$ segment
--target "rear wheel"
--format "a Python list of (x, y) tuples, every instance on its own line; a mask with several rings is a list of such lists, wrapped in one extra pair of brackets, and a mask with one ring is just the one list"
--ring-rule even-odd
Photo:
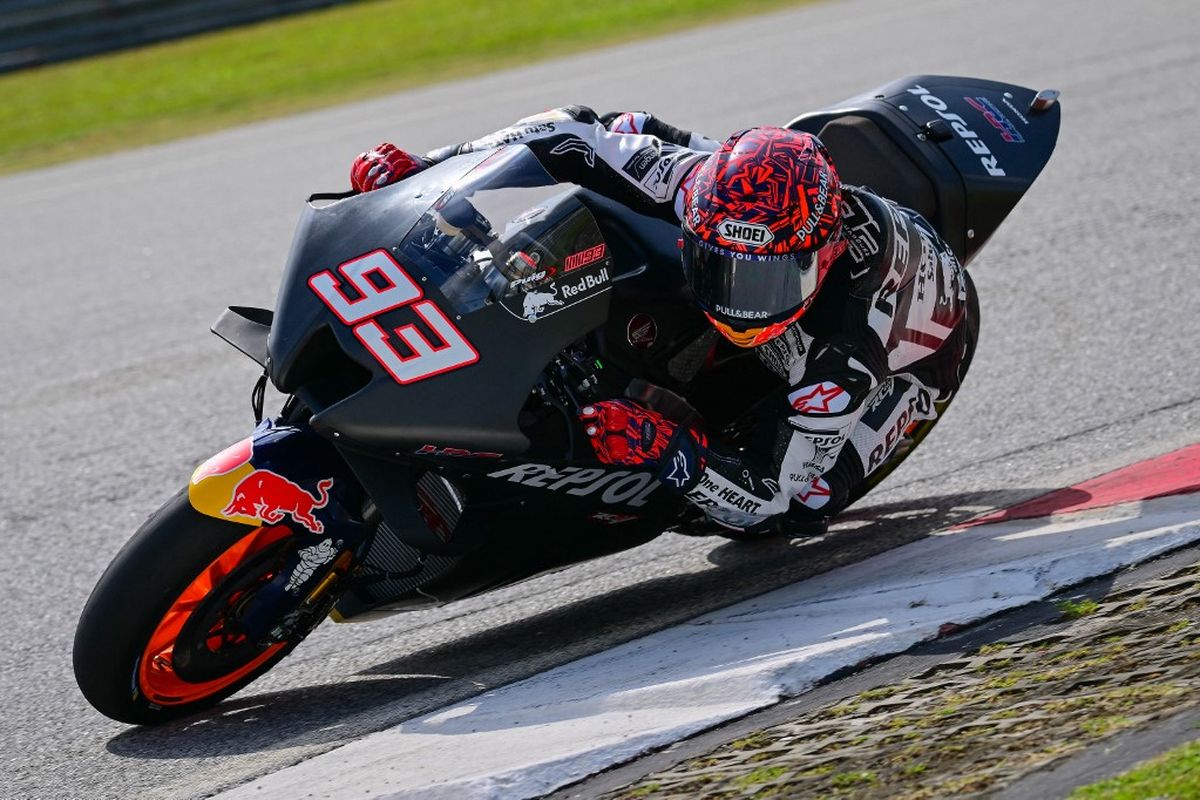
[(291, 530), (284, 525), (252, 528), (202, 515), (191, 507), (185, 491), (171, 500), (139, 529), (104, 573), (83, 610), (75, 637), (73, 659), (76, 679), (85, 697), (102, 713), (119, 721), (142, 724), (166, 721), (215, 704), (263, 674), (288, 653), (298, 641), (275, 641), (250, 633), (245, 618), (257, 593), (275, 578), (297, 545)]

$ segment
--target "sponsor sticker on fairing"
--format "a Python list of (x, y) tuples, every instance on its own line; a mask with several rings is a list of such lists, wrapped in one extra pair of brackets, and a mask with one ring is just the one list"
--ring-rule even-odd
[(332, 478), (319, 480), (316, 485), (317, 495), (311, 494), (298, 484), (274, 472), (263, 469), (256, 469), (240, 481), (234, 488), (228, 504), (221, 513), (226, 517), (254, 519), (267, 524), (278, 524), (287, 516), (291, 516), (294, 521), (313, 533), (323, 533), (324, 524), (315, 517), (313, 512), (326, 506), (330, 497), (329, 492), (334, 482)]
[(601, 243), (569, 255), (564, 259), (563, 272), (570, 272), (584, 267), (603, 259), (607, 254), (607, 249), (605, 243)]
[(584, 301), (609, 289), (610, 279), (608, 266), (596, 272), (582, 275), (572, 280), (560, 279), (533, 288), (517, 287), (522, 290), (511, 298), (505, 298), (502, 302), (502, 306), (513, 315), (532, 323), (563, 309)]
[(614, 525), (639, 519), (636, 515), (622, 514), (603, 512), (595, 512), (587, 518), (591, 521), (606, 525)]
[(544, 207), (539, 206), (528, 209), (512, 219), (511, 222), (512, 225), (518, 225), (532, 221), (544, 215), (548, 209)]
[(540, 270), (525, 277), (515, 279), (510, 282), (512, 286), (524, 288), (536, 285), (546, 278), (548, 274), (546, 270)]
[(658, 331), (655, 319), (647, 314), (640, 313), (634, 315), (629, 321), (627, 327), (627, 342), (636, 349), (648, 349), (653, 346), (657, 339)]
[(740, 221), (729, 218), (725, 218), (718, 224), (716, 229), (719, 238), (729, 242), (751, 246), (758, 246), (773, 242), (774, 236), (769, 227), (764, 224)]
[(963, 97), (965, 101), (982, 114), (984, 118), (990, 125), (998, 130), (1003, 140), (1010, 143), (1023, 143), (1025, 140), (1012, 122), (987, 98), (983, 96)]
[(488, 477), (543, 490), (575, 496), (588, 496), (598, 493), (600, 502), (607, 505), (624, 505), (639, 507), (646, 505), (649, 496), (661, 485), (651, 473), (599, 468), (563, 467), (553, 467), (544, 464), (526, 463), (488, 473)]
[(337, 552), (331, 539), (327, 538), (319, 543), (299, 550), (300, 563), (294, 569), (285, 586), (285, 591), (291, 591), (300, 587), (310, 579), (318, 568), (330, 562), (335, 556)]
[(448, 457), (481, 458), (503, 458), (502, 454), (488, 451), (474, 451), (466, 449), (454, 447), (444, 447), (432, 444), (427, 444), (414, 451), (415, 454)]
[(910, 94), (918, 97), (925, 106), (950, 123), (952, 129), (978, 159), (981, 164), (989, 175), (997, 177), (1004, 177), (1007, 173), (999, 164), (997, 158), (982, 139), (966, 125), (966, 121), (959, 115), (948, 110), (949, 106), (945, 101), (931, 93), (929, 89), (916, 85), (906, 90)]
[(558, 286), (554, 285), (547, 290), (539, 291), (524, 291), (522, 302), (522, 316), (529, 322), (536, 322), (539, 318), (549, 307), (561, 307), (565, 305), (557, 296)]

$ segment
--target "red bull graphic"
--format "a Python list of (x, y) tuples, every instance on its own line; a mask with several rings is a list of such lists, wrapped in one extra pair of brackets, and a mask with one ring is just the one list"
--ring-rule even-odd
[(317, 484), (318, 495), (314, 496), (297, 484), (269, 470), (256, 469), (240, 481), (233, 490), (229, 503), (222, 511), (223, 516), (238, 516), (256, 519), (267, 524), (279, 523), (288, 515), (312, 533), (322, 533), (324, 529), (323, 523), (312, 514), (315, 510), (325, 507), (329, 500), (329, 490), (334, 482), (332, 478), (320, 480)]

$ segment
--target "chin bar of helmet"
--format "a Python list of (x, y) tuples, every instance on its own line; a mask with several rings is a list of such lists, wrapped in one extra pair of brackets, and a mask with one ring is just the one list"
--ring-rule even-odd
[(740, 331), (726, 324), (719, 321), (706, 312), (705, 316), (721, 335), (737, 346), (744, 348), (753, 348), (768, 342), (782, 334), (789, 326), (802, 316), (807, 309), (808, 302), (790, 317), (785, 320), (761, 327), (750, 328)]

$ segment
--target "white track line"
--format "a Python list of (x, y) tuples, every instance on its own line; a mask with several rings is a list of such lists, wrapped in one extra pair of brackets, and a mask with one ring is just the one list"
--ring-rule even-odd
[(223, 798), (418, 798), (422, 800), (535, 797), (671, 742), (806, 690), (823, 677), (872, 656), (899, 652), (935, 636), (944, 623), (966, 623), (1046, 597), (1058, 589), (1200, 539), (1200, 495), (1184, 495), (1045, 519), (1013, 521), (939, 534), (653, 634), (372, 735), (219, 795)]

